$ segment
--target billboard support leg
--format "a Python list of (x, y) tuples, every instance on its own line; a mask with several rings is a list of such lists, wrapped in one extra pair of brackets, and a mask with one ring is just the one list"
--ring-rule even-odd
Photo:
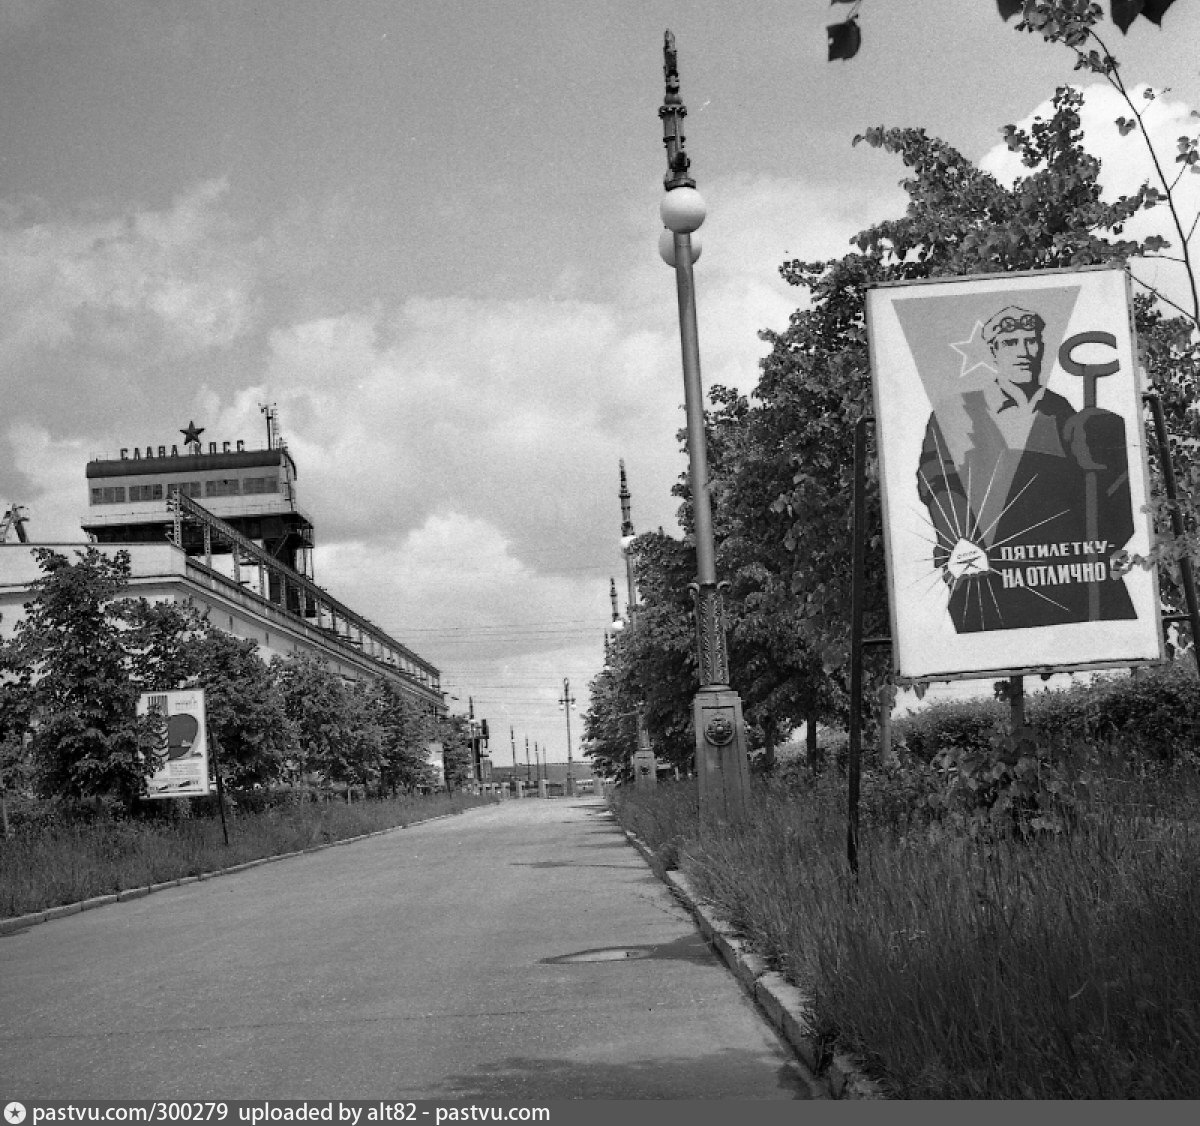
[(212, 752), (213, 766), (218, 802), (218, 806), (223, 836), (224, 844), (228, 848), (229, 842), (223, 784), (220, 766), (218, 742), (209, 733), (208, 744)]
[[(1173, 534), (1178, 538), (1184, 534), (1183, 520), (1178, 507), (1178, 492), (1173, 464), (1171, 460), (1167, 428), (1160, 398), (1157, 394), (1146, 394), (1142, 397), (1150, 407), (1154, 425), (1160, 468), (1163, 478), (1164, 490), (1171, 505), (1170, 516)], [(1194, 573), (1190, 557), (1182, 555), (1178, 564), (1192, 636), (1193, 656), (1200, 674), (1200, 611), (1198, 607)]]
[(850, 711), (848, 739), (848, 762), (847, 857), (852, 874), (858, 874), (859, 800), (861, 759), (861, 731), (863, 664), (863, 625), (865, 574), (865, 489), (867, 426), (871, 420), (865, 415), (855, 422), (852, 541)]

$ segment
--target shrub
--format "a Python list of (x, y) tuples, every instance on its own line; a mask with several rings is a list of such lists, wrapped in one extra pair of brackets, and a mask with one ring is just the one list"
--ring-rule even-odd
[[(619, 818), (635, 812), (646, 840), (657, 830), (684, 844), (679, 861), (699, 893), (717, 906), (763, 957), (811, 997), (813, 1024), (825, 1054), (832, 1043), (858, 1053), (891, 1094), (907, 1099), (1193, 1098), (1200, 1089), (1200, 965), (1193, 954), (1200, 939), (1200, 854), (1194, 846), (1200, 789), (1194, 774), (1179, 769), (1168, 783), (1179, 804), (1164, 815), (1160, 779), (1127, 771), (1113, 758), (1109, 776), (1089, 788), (1076, 831), (1027, 840), (971, 838), (947, 818), (900, 838), (862, 827), (859, 878), (849, 875), (845, 857), (845, 780), (831, 769), (806, 780), (801, 794), (777, 781), (755, 781), (749, 823), (735, 830), (696, 832), (694, 804), (668, 786), (616, 803)], [(875, 775), (882, 791), (888, 775)]]

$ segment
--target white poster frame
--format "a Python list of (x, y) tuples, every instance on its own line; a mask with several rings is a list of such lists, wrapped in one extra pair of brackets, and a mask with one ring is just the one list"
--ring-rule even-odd
[[(204, 796), (212, 792), (209, 771), (208, 741), (206, 723), (206, 701), (204, 688), (140, 694), (136, 714), (143, 716), (157, 710), (170, 723), (172, 717), (190, 717), (195, 723), (194, 736), (177, 757), (167, 759), (147, 778), (145, 797), (153, 799)], [(169, 753), (169, 744), (158, 754)]]
[[(881, 284), (868, 289), (866, 307), (883, 518), (894, 673), (902, 684), (1136, 666), (1165, 660), (1156, 568), (1136, 567), (1119, 575), (1110, 561), (1118, 551), (1145, 556), (1154, 543), (1142, 387), (1127, 273), (1121, 268), (1090, 267)], [(997, 347), (1042, 348), (1023, 423), (1017, 412), (998, 422), (1014, 402), (1001, 381), (1013, 371)], [(1120, 484), (1120, 460), (1092, 452), (1080, 435), (1122, 434), (1125, 453), (1126, 484)], [(1047, 516), (1010, 535), (1012, 522), (1036, 509), (1040, 497)], [(958, 493), (972, 496), (960, 509), (937, 490), (956, 476)], [(1058, 530), (1101, 527), (1107, 521), (1113, 537)], [(1047, 456), (1032, 475), (1023, 459), (1030, 453)], [(978, 437), (992, 425), (1003, 441)], [(978, 470), (995, 453), (990, 476)], [(1012, 438), (1027, 424), (1026, 438)]]

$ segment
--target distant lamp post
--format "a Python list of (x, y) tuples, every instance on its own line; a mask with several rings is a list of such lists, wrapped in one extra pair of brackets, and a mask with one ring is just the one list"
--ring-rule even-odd
[[(619, 497), (622, 518), (620, 543), (626, 566), (627, 592), (627, 612), (632, 628), (638, 608), (632, 548), (636, 536), (631, 517), (631, 498), (623, 458), (619, 463), (620, 484)], [(657, 763), (650, 743), (643, 705), (639, 703), (634, 713), (637, 727), (637, 747), (633, 757), (633, 772), (636, 785), (641, 787), (657, 785)]]
[(693, 705), (700, 812), (703, 818), (740, 822), (746, 820), (749, 783), (745, 729), (740, 698), (729, 686), (728, 660), (722, 591), (716, 580), (715, 543), (710, 503), (693, 268), (697, 255), (691, 237), (705, 219), (706, 206), (689, 171), (682, 124), (687, 112), (681, 98), (674, 37), (668, 29), (664, 41), (665, 98), (660, 110), (668, 167), (660, 213), (670, 238), (660, 238), (660, 250), (669, 243), (671, 253), (663, 255), (676, 274), (687, 426), (690, 489), (697, 560), (697, 581), (692, 587), (695, 601), (700, 688)]
[(612, 617), (610, 629), (614, 632), (618, 632), (622, 630), (624, 625), (618, 610), (618, 598), (615, 583), (615, 578), (610, 577), (610, 591), (611, 611)]
[(571, 797), (575, 796), (575, 790), (573, 768), (573, 759), (571, 741), (570, 716), (571, 708), (577, 703), (570, 691), (569, 679), (564, 678), (563, 687), (563, 695), (558, 702), (565, 712), (566, 718), (567, 752), (568, 756), (566, 778), (566, 796)]

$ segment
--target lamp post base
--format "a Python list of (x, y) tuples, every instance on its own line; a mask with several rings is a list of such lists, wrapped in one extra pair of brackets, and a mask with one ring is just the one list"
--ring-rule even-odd
[(693, 715), (696, 738), (696, 770), (698, 777), (701, 821), (722, 821), (735, 824), (743, 823), (748, 817), (749, 772), (744, 720), (739, 695), (728, 687), (716, 686), (701, 689), (694, 700)]
[(655, 756), (652, 750), (646, 749), (639, 749), (633, 756), (634, 771), (636, 787), (640, 789), (655, 786), (657, 782), (657, 765)]

